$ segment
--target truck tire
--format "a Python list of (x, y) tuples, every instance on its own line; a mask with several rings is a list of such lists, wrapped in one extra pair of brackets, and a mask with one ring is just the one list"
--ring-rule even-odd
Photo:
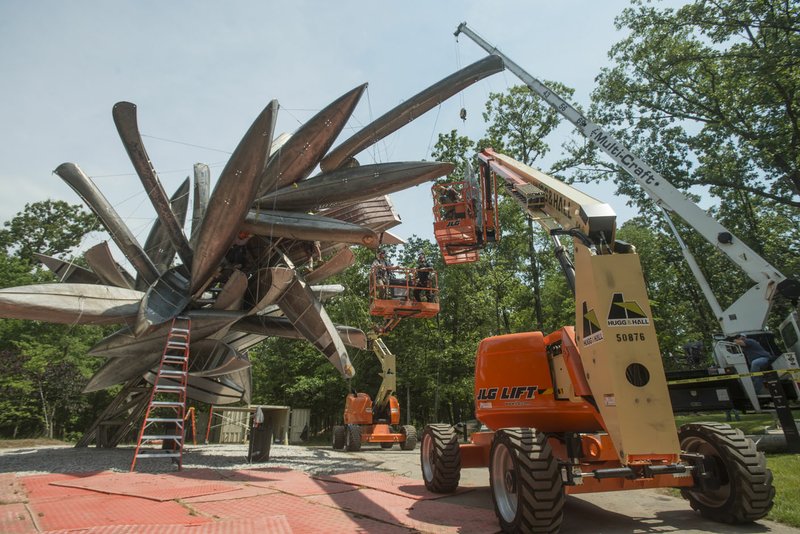
[(722, 423), (690, 423), (682, 426), (679, 432), (679, 438), (682, 451), (703, 454), (706, 458), (705, 467), (712, 479), (700, 480), (695, 488), (681, 490), (683, 497), (689, 500), (691, 507), (705, 517), (715, 521), (732, 524), (748, 523), (765, 517), (772, 507), (775, 494), (772, 472), (767, 468), (764, 454), (756, 450), (755, 444), (740, 431)]
[(401, 432), (405, 437), (404, 441), (400, 443), (401, 450), (414, 450), (417, 444), (417, 435), (416, 428), (410, 425), (406, 425), (401, 428)]
[(346, 440), (346, 427), (341, 425), (337, 425), (333, 427), (332, 446), (333, 450), (340, 450), (344, 449)]
[(361, 430), (360, 426), (356, 425), (348, 425), (346, 428), (346, 450), (351, 452), (355, 452), (360, 451), (361, 447)]
[(563, 508), (565, 500), (560, 466), (544, 434), (529, 428), (508, 428), (495, 433), (490, 455), (490, 484), (495, 511), (504, 532), (550, 533), (558, 531), (563, 519)]
[(460, 480), (461, 461), (457, 434), (452, 426), (441, 424), (427, 425), (423, 432), (420, 450), (421, 468), (426, 488), (435, 493), (450, 493), (456, 490)]

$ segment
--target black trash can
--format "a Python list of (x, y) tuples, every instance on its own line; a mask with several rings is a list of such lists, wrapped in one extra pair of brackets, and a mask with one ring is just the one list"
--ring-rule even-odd
[(248, 462), (265, 462), (269, 460), (270, 449), (272, 441), (273, 428), (271, 416), (266, 418), (260, 406), (256, 411), (252, 419), (250, 429), (250, 437), (247, 458)]

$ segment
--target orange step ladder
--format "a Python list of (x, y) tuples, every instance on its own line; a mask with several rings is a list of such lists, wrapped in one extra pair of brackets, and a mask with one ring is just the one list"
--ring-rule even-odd
[[(191, 319), (184, 316), (178, 316), (173, 319), (157, 373), (156, 373), (148, 405), (139, 435), (130, 470), (134, 471), (138, 458), (172, 458), (173, 463), (177, 463), (178, 469), (182, 470), (182, 460), (188, 377), (188, 363), (190, 348), (190, 339)], [(142, 447), (155, 444), (160, 443), (161, 448)]]

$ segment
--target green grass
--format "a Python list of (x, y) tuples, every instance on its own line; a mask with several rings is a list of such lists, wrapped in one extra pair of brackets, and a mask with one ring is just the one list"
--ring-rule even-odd
[(768, 466), (773, 473), (776, 492), (775, 504), (768, 516), (768, 519), (796, 527), (800, 527), (800, 454), (773, 454), (767, 456)]
[(763, 413), (757, 414), (740, 414), (740, 421), (733, 420), (727, 422), (725, 413), (710, 413), (706, 414), (675, 415), (676, 425), (680, 428), (681, 425), (692, 422), (716, 422), (729, 424), (731, 427), (741, 429), (746, 435), (763, 434), (767, 428), (774, 428), (776, 421), (772, 414)]

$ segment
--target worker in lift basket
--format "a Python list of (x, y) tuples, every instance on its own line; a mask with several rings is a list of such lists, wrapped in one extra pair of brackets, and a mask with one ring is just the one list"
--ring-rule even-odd
[[(777, 357), (773, 355), (763, 348), (761, 344), (756, 340), (747, 338), (744, 334), (738, 334), (733, 339), (734, 343), (741, 347), (743, 353), (749, 365), (750, 372), (753, 373), (768, 370)], [(761, 374), (752, 378), (756, 394), (761, 395), (765, 393), (764, 388), (764, 379)]]

